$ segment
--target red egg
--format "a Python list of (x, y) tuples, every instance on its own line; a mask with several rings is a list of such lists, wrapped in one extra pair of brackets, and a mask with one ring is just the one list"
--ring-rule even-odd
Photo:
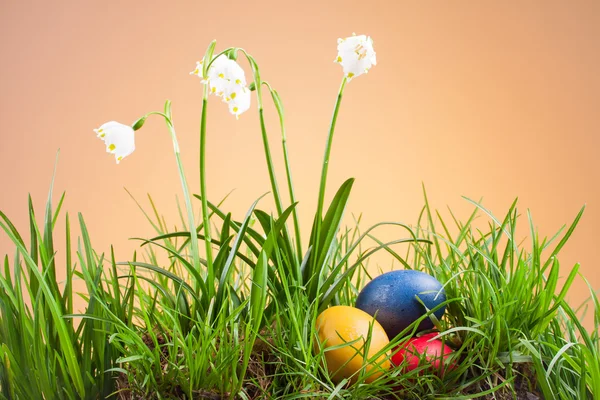
[(401, 366), (407, 371), (411, 371), (426, 363), (429, 365), (428, 372), (436, 373), (442, 376), (445, 370), (453, 369), (456, 366), (454, 362), (449, 364), (446, 361), (449, 356), (453, 352), (447, 343), (443, 343), (441, 339), (430, 340), (438, 335), (436, 333), (430, 333), (422, 336), (409, 339), (407, 342), (398, 346), (393, 350), (392, 363), (396, 366)]

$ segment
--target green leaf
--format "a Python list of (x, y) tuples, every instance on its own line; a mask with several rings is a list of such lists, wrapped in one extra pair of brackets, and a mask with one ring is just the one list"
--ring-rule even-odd
[[(321, 224), (317, 224), (316, 219), (313, 228), (313, 232), (311, 236), (309, 244), (312, 249), (310, 262), (303, 279), (304, 284), (307, 285), (310, 298), (314, 298), (323, 273), (326, 267), (326, 258), (339, 230), (341, 222), (354, 181), (354, 178), (350, 178), (341, 185), (333, 199)], [(319, 234), (314, 230), (320, 225), (320, 230)], [(320, 242), (316, 243), (317, 239)]]
[(569, 239), (574, 231), (580, 220), (585, 210), (585, 205), (580, 210), (576, 217), (563, 237), (552, 252), (548, 258), (548, 259), (544, 265), (544, 269), (551, 263), (553, 259), (560, 251)]
[[(148, 244), (153, 244), (161, 247), (167, 249), (166, 247), (155, 242), (158, 240), (160, 240), (177, 237), (182, 237), (189, 238), (190, 234), (189, 230), (184, 232), (175, 232), (162, 235), (154, 237), (150, 239), (135, 238), (144, 241), (141, 246), (144, 246)], [(255, 262), (242, 253), (238, 252), (236, 256), (249, 265), (253, 266)], [(220, 240), (212, 239), (211, 243), (219, 248), (224, 246)], [(174, 254), (180, 254), (181, 250), (178, 251), (169, 249), (168, 251)], [(205, 236), (199, 234), (196, 236), (200, 239), (205, 240)]]
[[(293, 273), (293, 265), (295, 261), (295, 254), (291, 244), (282, 234), (276, 234), (276, 240), (279, 248), (285, 255), (286, 263), (289, 273)], [(254, 214), (255, 214), (265, 233), (267, 236), (270, 232), (271, 228), (274, 223), (273, 217), (261, 210), (255, 210)], [(274, 258), (272, 262), (275, 262)], [(272, 259), (274, 256), (272, 254)]]
[[(237, 254), (243, 241), (246, 236), (246, 232), (253, 212), (258, 203), (266, 194), (255, 201), (247, 212), (243, 222), (237, 233), (234, 243), (227, 259), (223, 267), (219, 281), (219, 285), (216, 297), (216, 305), (215, 310), (220, 310), (224, 295), (226, 284), (229, 280), (233, 269), (231, 268), (233, 264), (235, 254)], [(226, 218), (224, 223), (230, 224), (230, 218)], [(256, 264), (255, 269), (258, 267)]]
[(203, 60), (203, 71), (202, 75), (204, 78), (207, 77), (207, 73), (209, 65), (212, 62), (214, 50), (216, 45), (216, 40), (213, 40), (209, 45), (205, 53)]
[(277, 91), (273, 89), (270, 92), (275, 106), (277, 110), (280, 115), (280, 119), (284, 117), (284, 109), (283, 104), (279, 95)]
[[(255, 256), (259, 255), (260, 251), (256, 244), (252, 242), (252, 240), (256, 241), (260, 247), (263, 245), (265, 239), (261, 236), (262, 235), (248, 226), (247, 231), (248, 235), (244, 235), (243, 239), (245, 243)], [(207, 201), (208, 207), (219, 217), (224, 220), (226, 218), (226, 214), (224, 213), (216, 206), (209, 201)], [(230, 224), (231, 228), (238, 233), (241, 224), (231, 221)], [(193, 196), (201, 200), (201, 198), (198, 194)]]
[(196, 295), (192, 287), (187, 284), (183, 279), (172, 273), (164, 269), (154, 265), (146, 263), (138, 262), (120, 262), (116, 265), (131, 265), (144, 268), (158, 273), (167, 277), (175, 282), (179, 285), (186, 289), (195, 300), (199, 303), (199, 300)]

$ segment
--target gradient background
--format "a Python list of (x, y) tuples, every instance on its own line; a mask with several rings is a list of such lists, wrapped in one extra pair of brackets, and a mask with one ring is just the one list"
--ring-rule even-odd
[[(564, 276), (576, 261), (595, 289), (600, 289), (600, 275), (597, 264), (600, 209), (599, 109), (600, 98), (600, 1), (468, 1), (436, 2), (346, 1), (251, 1), (205, 2), (111, 1), (0, 2), (0, 122), (0, 207), (25, 233), (27, 228), (27, 194), (31, 192), (41, 217), (57, 148), (61, 149), (54, 197), (67, 190), (65, 210), (84, 213), (96, 249), (106, 252), (113, 243), (119, 260), (127, 259), (138, 244), (127, 238), (152, 236), (152, 229), (122, 187), (146, 205), (149, 192), (171, 226), (178, 222), (175, 195), (182, 196), (170, 139), (162, 120), (150, 120), (136, 138), (137, 151), (117, 166), (92, 129), (109, 120), (131, 123), (146, 112), (161, 109), (165, 99), (171, 99), (184, 162), (192, 191), (198, 193), (198, 133), (202, 88), (198, 78), (188, 75), (212, 38), (218, 40), (218, 50), (232, 45), (246, 48), (257, 59), (263, 77), (279, 91), (286, 106), (289, 148), (306, 243), (317, 195), (321, 161), (331, 112), (343, 73), (335, 63), (336, 38), (365, 33), (373, 37), (379, 65), (347, 86), (332, 152), (328, 196), (348, 177), (357, 177), (348, 213), (363, 213), (363, 227), (385, 219), (415, 223), (423, 201), (420, 182), (425, 182), (431, 202), (447, 216), (446, 205), (464, 219), (471, 208), (461, 197), (484, 198), (484, 204), (501, 217), (517, 195), (523, 215), (529, 208), (542, 235), (552, 236), (564, 223), (570, 223), (583, 203), (588, 206), (582, 222), (561, 256)], [(226, 205), (239, 218), (256, 197), (270, 190), (255, 107), (236, 121), (218, 99), (210, 98), (208, 129), (208, 186), (210, 199), (217, 200), (236, 188)], [(284, 180), (276, 115), (270, 103), (265, 111), (281, 188)], [(569, 298), (577, 305), (589, 296), (582, 279)], [(14, 252), (6, 236), (0, 234), (0, 254)], [(390, 259), (378, 256), (377, 265), (389, 270)], [(61, 236), (56, 242), (60, 257), (64, 244)]]

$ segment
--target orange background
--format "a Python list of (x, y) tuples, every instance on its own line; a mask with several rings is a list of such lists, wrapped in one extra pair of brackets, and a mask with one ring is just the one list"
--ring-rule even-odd
[[(331, 112), (342, 75), (341, 68), (332, 62), (336, 55), (336, 39), (355, 33), (372, 35), (379, 64), (348, 85), (339, 118), (330, 168), (328, 195), (347, 177), (357, 177), (348, 212), (363, 213), (363, 227), (385, 219), (415, 223), (422, 203), (421, 182), (425, 182), (432, 204), (444, 212), (447, 204), (463, 218), (471, 208), (460, 195), (479, 199), (500, 217), (518, 195), (523, 216), (529, 208), (542, 235), (550, 236), (574, 217), (583, 203), (589, 205), (578, 229), (562, 253), (563, 275), (577, 261), (595, 289), (600, 289), (600, 274), (597, 268), (600, 203), (599, 119), (600, 91), (600, 1), (454, 1), (450, 2), (374, 1), (233, 1), (223, 2), (102, 1), (2, 2), (0, 6), (0, 39), (2, 55), (0, 66), (0, 207), (25, 233), (27, 228), (27, 192), (32, 194), (41, 217), (57, 148), (61, 149), (55, 197), (67, 190), (66, 210), (83, 213), (97, 250), (106, 251), (114, 243), (119, 260), (127, 259), (138, 244), (127, 238), (152, 236), (152, 229), (122, 187), (147, 206), (146, 192), (151, 194), (170, 225), (178, 223), (175, 195), (182, 197), (171, 142), (162, 120), (150, 120), (136, 138), (137, 151), (118, 166), (91, 129), (112, 119), (129, 124), (148, 111), (160, 110), (165, 99), (171, 99), (183, 158), (192, 192), (199, 192), (197, 168), (201, 90), (199, 79), (189, 75), (212, 39), (218, 39), (218, 50), (232, 45), (246, 48), (257, 59), (263, 77), (281, 93), (287, 114), (288, 140), (306, 243), (316, 201), (322, 156)], [(256, 197), (270, 190), (255, 106), (237, 122), (218, 99), (210, 98), (208, 129), (208, 186), (210, 199), (217, 200), (236, 188), (226, 205), (239, 219)], [(282, 190), (284, 185), (277, 120), (270, 104), (266, 108), (268, 129)], [(588, 296), (580, 279), (569, 297), (577, 305)], [(0, 237), (0, 254), (14, 251), (4, 233)], [(386, 270), (390, 260), (379, 256), (377, 263)], [(63, 249), (63, 238), (57, 238), (57, 248)]]

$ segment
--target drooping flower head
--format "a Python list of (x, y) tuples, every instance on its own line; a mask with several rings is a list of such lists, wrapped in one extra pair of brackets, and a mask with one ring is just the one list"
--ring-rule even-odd
[[(209, 92), (221, 98), (224, 102), (228, 103), (230, 112), (238, 117), (242, 113), (249, 109), (251, 96), (250, 91), (246, 86), (245, 72), (237, 62), (222, 54), (213, 61), (208, 70), (206, 79), (201, 82), (209, 85)], [(202, 70), (203, 62), (197, 62), (196, 69), (189, 74), (200, 76), (202, 79)]]
[(338, 39), (338, 55), (335, 62), (340, 64), (343, 68), (344, 73), (349, 81), (353, 78), (368, 72), (371, 67), (376, 64), (376, 54), (373, 48), (373, 40), (365, 35), (354, 35), (343, 39)]
[(245, 86), (238, 84), (232, 83), (228, 83), (224, 89), (223, 96), (223, 100), (228, 103), (230, 112), (238, 118), (240, 114), (246, 111), (250, 108), (251, 100), (251, 91)]
[(111, 121), (101, 125), (98, 129), (94, 129), (98, 137), (105, 142), (107, 152), (115, 155), (116, 163), (119, 164), (122, 159), (132, 153), (135, 149), (134, 130), (131, 126), (122, 124), (115, 121)]

